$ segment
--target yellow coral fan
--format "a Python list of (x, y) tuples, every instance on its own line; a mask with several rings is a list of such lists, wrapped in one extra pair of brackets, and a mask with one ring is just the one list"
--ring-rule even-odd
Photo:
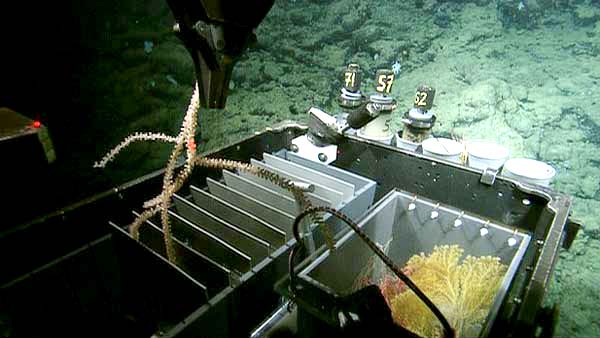
[[(432, 301), (446, 317), (456, 332), (457, 336), (468, 335), (477, 335), (481, 325), (485, 319), (506, 271), (506, 266), (501, 263), (499, 258), (487, 256), (478, 257), (468, 256), (459, 264), (464, 251), (461, 247), (455, 245), (435, 246), (432, 253), (428, 256), (423, 253), (413, 256), (406, 265), (413, 271), (410, 277), (414, 282)], [(410, 291), (404, 291), (393, 298), (390, 303), (394, 320), (399, 324), (424, 337), (441, 337), (442, 329), (438, 320), (416, 295)]]

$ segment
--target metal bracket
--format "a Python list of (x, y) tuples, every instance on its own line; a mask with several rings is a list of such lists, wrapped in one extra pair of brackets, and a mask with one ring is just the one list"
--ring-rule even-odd
[(480, 182), (486, 185), (492, 186), (494, 184), (498, 171), (490, 168), (486, 168), (483, 172), (481, 178), (480, 177)]
[(576, 219), (572, 219), (570, 216), (567, 220), (566, 230), (565, 233), (566, 233), (562, 244), (563, 248), (569, 250), (574, 240), (578, 233), (583, 227), (583, 225), (581, 221)]

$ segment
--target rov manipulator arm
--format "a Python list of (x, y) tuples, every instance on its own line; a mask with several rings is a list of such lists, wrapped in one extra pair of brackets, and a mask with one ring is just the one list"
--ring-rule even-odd
[(176, 20), (174, 27), (175, 34), (180, 38), (191, 55), (194, 65), (200, 93), (200, 103), (202, 107), (220, 109), (225, 107), (233, 67), (247, 47), (256, 40), (255, 29), (262, 21), (272, 7), (274, 0), (167, 0)]

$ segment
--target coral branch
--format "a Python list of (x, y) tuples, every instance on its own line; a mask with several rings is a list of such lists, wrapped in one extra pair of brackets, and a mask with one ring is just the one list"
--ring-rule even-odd
[(129, 145), (134, 142), (143, 141), (159, 141), (169, 143), (177, 143), (179, 138), (174, 137), (161, 133), (138, 132), (129, 136), (125, 139), (119, 144), (111, 150), (99, 161), (94, 163), (93, 168), (104, 168), (108, 162), (112, 161), (121, 151)]
[[(131, 236), (135, 239), (139, 239), (139, 229), (142, 224), (159, 212), (164, 236), (167, 258), (175, 264), (176, 260), (171, 233), (171, 226), (168, 212), (172, 197), (185, 183), (196, 166), (217, 169), (224, 169), (244, 171), (265, 179), (291, 192), (303, 210), (313, 207), (302, 190), (295, 186), (293, 182), (276, 174), (250, 164), (228, 160), (197, 157), (195, 135), (197, 126), (199, 103), (199, 89), (197, 84), (186, 112), (179, 134), (175, 138), (161, 133), (136, 133), (128, 137), (113, 149), (100, 161), (95, 163), (94, 167), (104, 168), (108, 162), (112, 161), (117, 154), (130, 144), (137, 141), (159, 141), (176, 143), (166, 165), (163, 180), (162, 193), (144, 203), (145, 211), (130, 224), (129, 229)], [(323, 221), (322, 216), (313, 216), (312, 221), (319, 225), (324, 234), (330, 249), (333, 249), (333, 237), (330, 231)], [(186, 161), (183, 168), (176, 174), (177, 160), (184, 151), (186, 156)]]
[[(169, 204), (174, 193), (178, 191), (181, 186), (176, 186), (173, 180), (177, 159), (183, 150), (186, 144), (193, 140), (195, 136), (195, 132), (197, 125), (197, 113), (199, 106), (199, 89), (197, 83), (184, 118), (180, 133), (177, 138), (177, 142), (171, 154), (166, 167), (163, 179), (163, 185), (162, 200), (160, 204), (160, 212), (166, 250), (169, 261), (174, 262), (176, 258), (173, 246), (172, 247), (171, 228), (168, 213)], [(187, 178), (193, 169), (195, 151), (191, 151), (188, 146), (185, 168), (178, 176)], [(177, 180), (182, 182), (182, 179)]]
[[(478, 335), (477, 328), (485, 319), (506, 271), (506, 266), (501, 263), (499, 258), (487, 256), (479, 257), (468, 256), (460, 263), (464, 250), (456, 245), (435, 246), (432, 253), (428, 256), (422, 253), (412, 257), (408, 262), (406, 266), (412, 270), (411, 278), (445, 315), (456, 332), (457, 336), (465, 336)], [(387, 299), (391, 307), (394, 320), (399, 324), (422, 336), (429, 337), (438, 337), (442, 334), (441, 328), (434, 317), (412, 292), (400, 292)]]
[(139, 229), (141, 225), (155, 215), (160, 209), (159, 207), (153, 207), (155, 208), (148, 209), (146, 210), (136, 218), (134, 222), (129, 226), (129, 230), (131, 235), (133, 239), (139, 240)]

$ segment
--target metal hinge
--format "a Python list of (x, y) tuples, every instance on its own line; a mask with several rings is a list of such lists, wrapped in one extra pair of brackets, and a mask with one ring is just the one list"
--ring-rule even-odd
[(483, 172), (481, 177), (480, 180), (481, 183), (491, 186), (494, 184), (498, 171), (490, 168), (486, 168)]

